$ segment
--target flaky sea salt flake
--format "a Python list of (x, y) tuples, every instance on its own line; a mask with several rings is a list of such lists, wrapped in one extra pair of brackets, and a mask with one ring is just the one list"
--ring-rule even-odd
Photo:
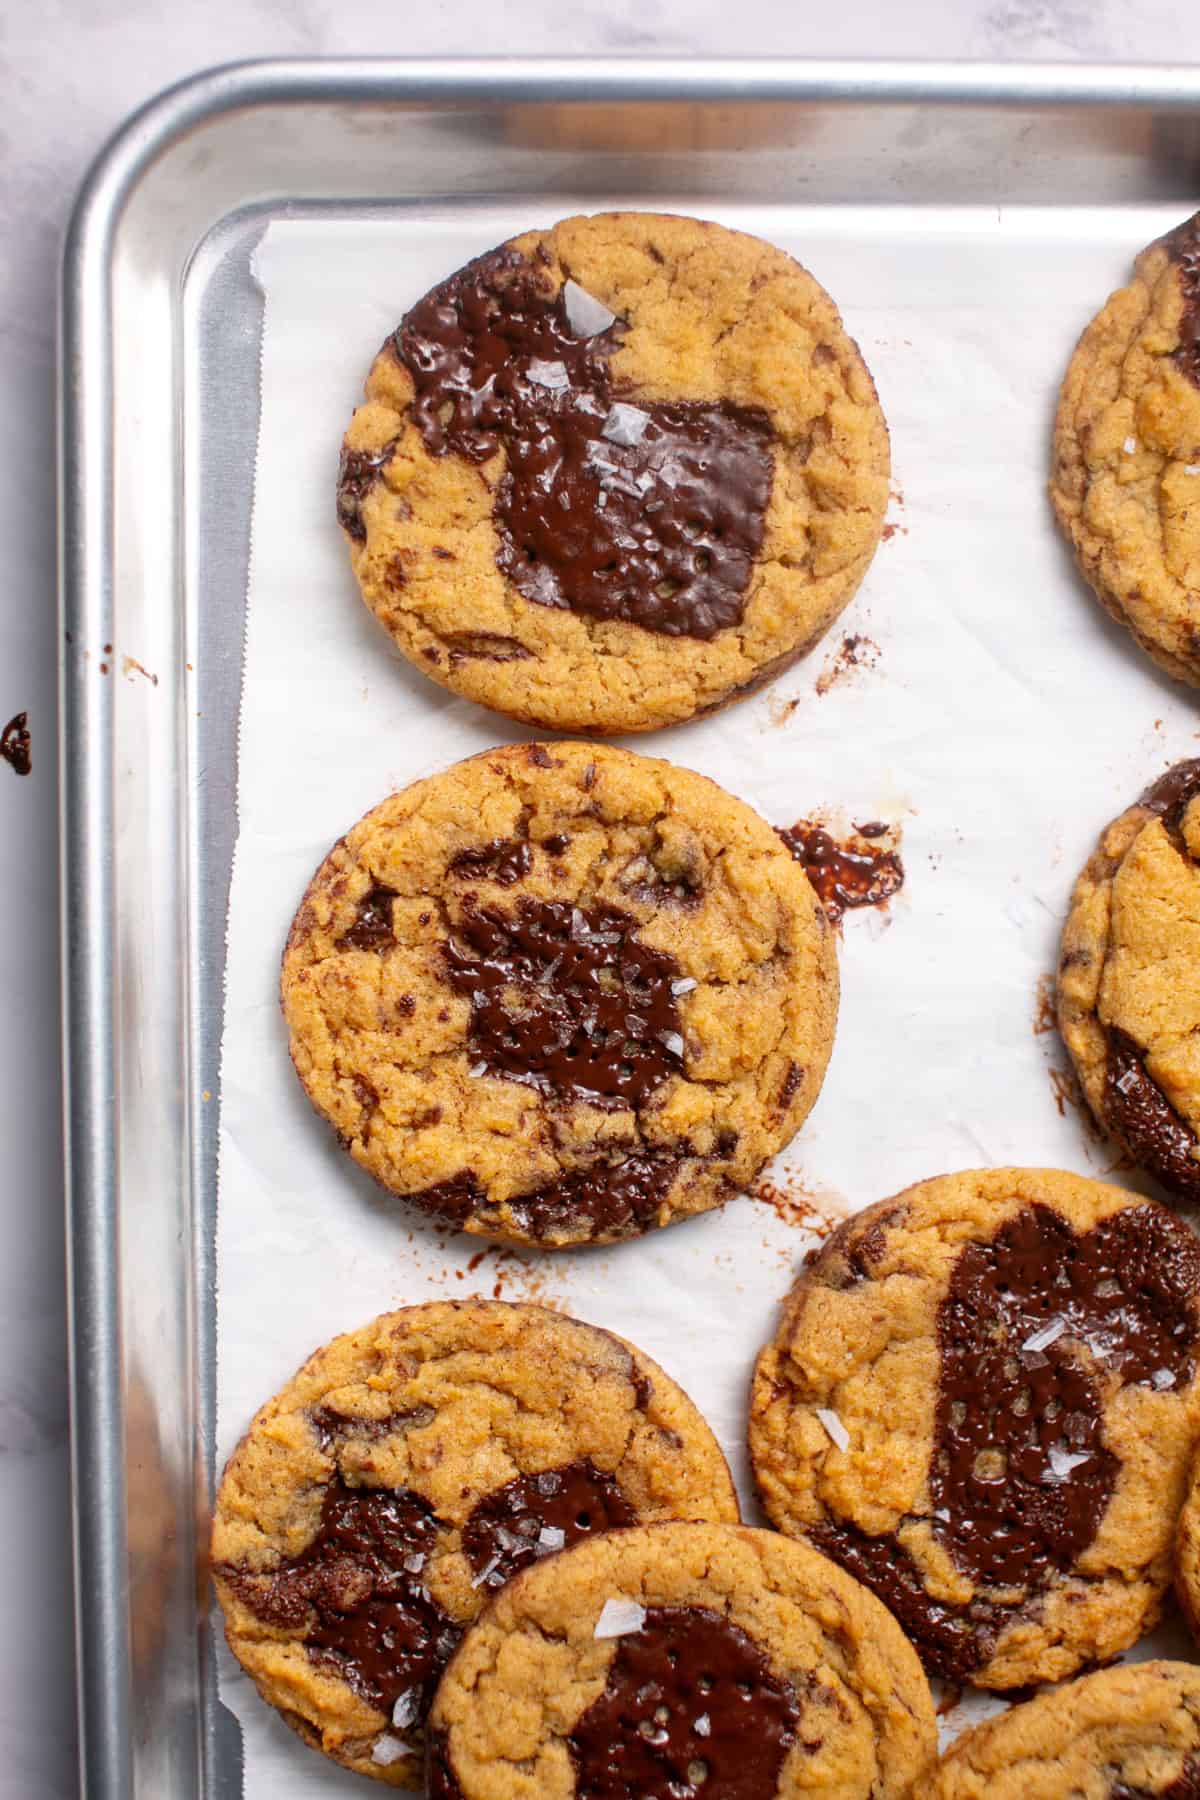
[(408, 1728), (417, 1722), (420, 1712), (420, 1699), (417, 1689), (408, 1689), (401, 1692), (395, 1701), (392, 1711), (392, 1724), (399, 1729)]
[(835, 1446), (844, 1452), (848, 1450), (850, 1443), (850, 1435), (836, 1411), (828, 1408), (816, 1408), (816, 1414), (828, 1436)]
[(1157, 1391), (1165, 1391), (1175, 1386), (1176, 1378), (1173, 1372), (1166, 1368), (1159, 1368), (1153, 1372), (1150, 1378), (1152, 1387)]
[(502, 1561), (502, 1554), (498, 1553), (492, 1557), (484, 1568), (472, 1578), (470, 1584), (472, 1588), (478, 1588), (487, 1583)]
[(1137, 449), (1137, 441), (1136, 437), (1131, 436), (1124, 439), (1123, 448), (1125, 454), (1130, 455), (1134, 454)]
[(536, 385), (553, 390), (560, 390), (568, 387), (571, 379), (563, 362), (533, 358), (527, 368), (528, 379)]
[(606, 331), (615, 321), (616, 316), (600, 301), (572, 279), (568, 279), (563, 286), (562, 295), (567, 321), (573, 334), (582, 337), (591, 337)]
[(545, 1526), (539, 1532), (537, 1542), (539, 1549), (544, 1553), (548, 1554), (563, 1550), (565, 1543), (565, 1531), (559, 1527)]
[(1052, 1476), (1057, 1483), (1066, 1480), (1076, 1468), (1090, 1459), (1090, 1453), (1069, 1453), (1052, 1446), (1049, 1451), (1049, 1463)]
[(1056, 1317), (1031, 1335), (1023, 1342), (1022, 1349), (1026, 1352), (1039, 1352), (1045, 1350), (1062, 1336), (1067, 1328), (1066, 1321), (1061, 1317)]
[(595, 1639), (613, 1638), (640, 1632), (644, 1626), (646, 1615), (645, 1609), (635, 1601), (623, 1598), (610, 1598), (605, 1601), (594, 1627), (593, 1634)]
[(602, 437), (622, 447), (632, 447), (640, 442), (650, 422), (650, 416), (640, 409), (626, 403), (616, 402), (610, 409), (602, 426)]
[(400, 1740), (385, 1733), (378, 1738), (372, 1750), (372, 1760), (376, 1765), (387, 1767), (398, 1761), (405, 1753), (405, 1747)]
[(695, 978), (683, 977), (671, 981), (670, 988), (672, 995), (678, 997), (694, 990), (698, 984)]
[(697, 1736), (708, 1738), (711, 1734), (711, 1721), (709, 1715), (705, 1713), (700, 1715), (694, 1722), (693, 1728)]

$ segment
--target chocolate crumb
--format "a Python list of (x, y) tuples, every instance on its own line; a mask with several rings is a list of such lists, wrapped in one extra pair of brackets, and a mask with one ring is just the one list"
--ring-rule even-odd
[(8, 722), (0, 736), (0, 758), (7, 762), (17, 775), (26, 776), (31, 773), (31, 739), (26, 712), (21, 711)]

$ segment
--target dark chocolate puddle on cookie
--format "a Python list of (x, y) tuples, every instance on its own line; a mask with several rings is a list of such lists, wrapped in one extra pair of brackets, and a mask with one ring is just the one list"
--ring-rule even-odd
[(438, 1537), (438, 1522), (430, 1506), (413, 1491), (349, 1487), (339, 1475), (326, 1485), (318, 1531), (305, 1550), (266, 1576), (228, 1567), (221, 1571), (248, 1607), (267, 1624), (300, 1632), (310, 1659), (342, 1677), (361, 1696), (390, 1716), (400, 1696), (412, 1695), (414, 1716), (423, 1718), (442, 1670), (462, 1634), (432, 1597), (421, 1576)]
[(498, 566), (528, 601), (605, 620), (622, 620), (665, 635), (709, 639), (741, 622), (753, 563), (761, 547), (773, 476), (770, 423), (764, 412), (727, 403), (622, 401), (609, 361), (625, 329), (619, 320), (592, 337), (572, 331), (563, 294), (553, 292), (547, 271), (509, 248), (480, 257), (436, 288), (408, 313), (390, 342), (416, 388), (412, 414), (428, 451), (483, 463), (503, 448), (507, 466), (493, 497)]
[(557, 1468), (516, 1478), (481, 1498), (462, 1529), (462, 1549), (484, 1591), (496, 1590), (521, 1569), (544, 1556), (572, 1546), (586, 1536), (631, 1525), (639, 1518), (613, 1476), (600, 1470), (587, 1458)]
[[(959, 1254), (938, 1317), (940, 1372), (929, 1472), (934, 1534), (955, 1563), (980, 1589), (967, 1605), (943, 1604), (927, 1595), (919, 1569), (894, 1533), (870, 1537), (848, 1523), (828, 1518), (807, 1531), (811, 1541), (873, 1590), (893, 1611), (933, 1673), (961, 1682), (987, 1660), (1001, 1631), (1029, 1612), (1056, 1573), (1068, 1574), (1092, 1540), (1111, 1496), (1120, 1464), (1103, 1439), (1100, 1397), (1089, 1361), (1116, 1374), (1120, 1381), (1173, 1390), (1192, 1378), (1196, 1332), (1191, 1308), (1200, 1278), (1200, 1246), (1184, 1225), (1154, 1205), (1126, 1208), (1080, 1236), (1052, 1209), (1036, 1205), (1023, 1209), (987, 1243), (970, 1243)], [(1017, 1599), (995, 1599), (1006, 1590)]]
[[(1198, 1140), (1190, 1125), (1179, 1114), (1145, 1067), (1145, 1051), (1125, 1030), (1106, 1025), (1107, 1051), (1102, 1104), (1103, 1123), (1123, 1143), (1134, 1160), (1176, 1195), (1200, 1203), (1200, 1162), (1196, 1156)], [(1147, 788), (1138, 803), (1159, 817), (1179, 855), (1191, 861), (1182, 830), (1185, 813), (1200, 791), (1200, 760), (1194, 759), (1177, 764)]]
[(395, 891), (380, 884), (372, 886), (359, 902), (355, 919), (339, 941), (342, 946), (369, 951), (380, 951), (390, 947), (394, 941), (392, 918), (392, 902), (396, 897)]
[[(720, 1800), (774, 1800), (785, 1756), (797, 1737), (802, 1712), (795, 1687), (775, 1674), (760, 1646), (738, 1626), (710, 1609), (693, 1606), (648, 1607), (640, 1629), (619, 1638), (604, 1690), (578, 1720), (567, 1739), (575, 1767), (577, 1800), (691, 1800), (691, 1796), (718, 1796)], [(817, 1740), (804, 1746), (813, 1754), (820, 1746)]]
[(1184, 309), (1180, 321), (1180, 343), (1172, 359), (1191, 382), (1200, 388), (1200, 214), (1196, 214), (1164, 239), (1170, 258), (1179, 267)]
[(883, 907), (901, 889), (904, 879), (904, 867), (897, 850), (873, 842), (890, 828), (882, 823), (870, 822), (857, 828), (854, 838), (839, 842), (823, 823), (802, 819), (790, 827), (775, 829), (795, 860), (800, 863), (823, 906), (831, 925), (839, 924), (845, 911), (866, 906)]
[[(671, 1150), (605, 1154), (541, 1187), (513, 1197), (507, 1203), (524, 1227), (539, 1238), (553, 1232), (574, 1236), (583, 1225), (586, 1236), (631, 1234), (650, 1225), (687, 1157), (686, 1144)], [(447, 1181), (405, 1197), (426, 1210), (458, 1224), (485, 1207), (487, 1198), (472, 1171), (468, 1170)]]
[(683, 1041), (672, 983), (680, 974), (673, 957), (640, 942), (633, 917), (611, 906), (580, 907), (525, 896), (513, 912), (471, 901), (464, 903), (458, 929), (445, 950), (450, 986), (471, 1001), (469, 1048), (484, 1072), (599, 1105), (641, 1107), (665, 1079), (682, 1071)]

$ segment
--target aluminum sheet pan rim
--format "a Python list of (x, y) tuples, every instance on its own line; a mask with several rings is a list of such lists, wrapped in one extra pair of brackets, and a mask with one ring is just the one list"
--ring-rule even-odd
[[(105, 146), (83, 182), (64, 246), (60, 308), (59, 427), (60, 629), (82, 642), (104, 642), (113, 636), (113, 357), (112, 258), (122, 213), (149, 168), (190, 134), (235, 111), (299, 104), (418, 105), (592, 102), (805, 102), (1030, 108), (1153, 108), (1166, 113), (1200, 108), (1200, 68), (989, 62), (659, 58), (647, 59), (297, 59), (242, 62), (215, 68), (176, 85), (142, 107)], [(62, 656), (60, 697), (64, 1085), (75, 1581), (81, 1759), (84, 1792), (103, 1800), (133, 1792), (130, 1635), (127, 1617), (116, 1107), (112, 742), (112, 686), (87, 680), (81, 658)]]

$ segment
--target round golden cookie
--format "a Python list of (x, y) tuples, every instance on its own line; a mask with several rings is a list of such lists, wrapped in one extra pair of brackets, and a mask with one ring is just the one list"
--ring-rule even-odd
[(847, 1800), (903, 1800), (936, 1751), (932, 1700), (917, 1658), (892, 1619), (871, 1595), (823, 1558), (770, 1532), (706, 1524), (664, 1524), (594, 1538), (521, 1574), (500, 1593), (465, 1637), (444, 1676), (429, 1716), (429, 1800), (743, 1800), (774, 1800), (821, 1793)]
[(839, 1561), (890, 1606), (932, 1673), (998, 1690), (1064, 1678), (1085, 1663), (1112, 1658), (1155, 1624), (1170, 1577), (1171, 1544), (1200, 1417), (1195, 1351), (1200, 1331), (1200, 1242), (1170, 1210), (1114, 1187), (1052, 1170), (1000, 1169), (945, 1176), (918, 1185), (857, 1215), (834, 1233), (792, 1289), (777, 1336), (759, 1355), (752, 1390), (749, 1449), (763, 1502), (773, 1522)]
[(712, 1207), (746, 1184), (799, 1127), (817, 1097), (830, 1051), (838, 998), (832, 932), (806, 878), (773, 829), (704, 777), (615, 748), (558, 743), (513, 745), (477, 756), (386, 800), (347, 833), (315, 875), (290, 931), (281, 985), (294, 1065), (316, 1108), (332, 1122), (352, 1156), (388, 1189), (470, 1232), (546, 1247), (614, 1241)]
[(337, 510), (364, 600), (407, 657), (434, 679), (470, 699), (540, 727), (597, 734), (650, 730), (712, 709), (769, 679), (812, 647), (856, 591), (880, 538), (889, 477), (889, 440), (872, 381), (829, 296), (799, 264), (759, 239), (691, 218), (620, 212), (572, 219), (516, 237), (444, 281), (411, 310), (379, 352), (343, 443)]
[(1200, 872), (1200, 759), (1178, 764), (1149, 787), (1138, 801), (1107, 827), (1076, 884), (1061, 944), (1057, 988), (1058, 1026), (1096, 1121), (1136, 1161), (1179, 1198), (1200, 1202)]
[(216, 1503), (210, 1555), (230, 1647), (263, 1696), (306, 1741), (343, 1765), (398, 1787), (419, 1784), (425, 1714), (445, 1661), (488, 1597), (517, 1571), (594, 1532), (676, 1517), (735, 1522), (739, 1510), (728, 1469), (709, 1428), (688, 1398), (650, 1359), (614, 1335), (533, 1305), (469, 1301), (426, 1304), (383, 1316), (321, 1349), (256, 1417), (225, 1469)]
[(1097, 1671), (1054, 1692), (1045, 1693), (961, 1735), (924, 1783), (923, 1800), (1097, 1800), (1200, 1800), (1200, 1669), (1178, 1662), (1149, 1661)]
[(1200, 217), (1199, 213), (1137, 256), (1132, 283), (1114, 293), (1081, 337), (1063, 382), (1055, 427), (1051, 496), (1058, 520), (1073, 545), (1079, 566), (1105, 608), (1158, 664), (1180, 679), (1200, 684)]

